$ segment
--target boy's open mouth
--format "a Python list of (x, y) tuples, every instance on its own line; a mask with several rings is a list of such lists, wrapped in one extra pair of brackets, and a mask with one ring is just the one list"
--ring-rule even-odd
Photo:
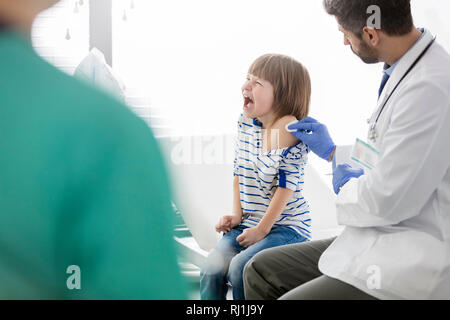
[(248, 108), (247, 109), (253, 106), (254, 103), (252, 99), (246, 96), (244, 96), (244, 108)]

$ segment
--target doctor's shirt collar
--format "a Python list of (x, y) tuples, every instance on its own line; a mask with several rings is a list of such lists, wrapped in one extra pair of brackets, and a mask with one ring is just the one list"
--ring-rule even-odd
[(384, 65), (383, 72), (389, 76), (389, 78), (392, 74), (395, 68), (405, 55), (413, 49), (423, 38), (426, 33), (429, 31), (423, 28), (418, 28), (418, 30), (422, 32), (422, 35), (416, 42), (407, 52), (404, 56), (403, 56), (396, 62), (391, 66), (390, 66), (386, 64)]

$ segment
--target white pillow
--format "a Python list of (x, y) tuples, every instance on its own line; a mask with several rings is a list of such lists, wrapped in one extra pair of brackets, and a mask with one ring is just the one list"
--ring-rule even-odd
[(113, 95), (123, 102), (125, 101), (125, 87), (122, 82), (112, 69), (106, 62), (104, 55), (100, 50), (93, 48), (87, 56), (83, 59), (74, 72), (74, 76), (87, 82)]

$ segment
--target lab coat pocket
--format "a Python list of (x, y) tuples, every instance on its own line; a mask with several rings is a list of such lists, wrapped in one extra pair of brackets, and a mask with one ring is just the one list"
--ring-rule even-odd
[[(440, 241), (433, 237), (425, 233), (411, 230), (402, 230), (392, 233), (388, 233), (380, 234), (374, 245), (371, 255), (372, 261), (366, 261), (367, 265), (374, 265), (378, 267), (381, 272), (381, 287), (385, 290), (391, 291), (402, 297), (410, 299), (427, 299), (429, 293), (438, 281), (439, 273), (441, 269), (445, 255), (445, 249)], [(397, 251), (392, 249), (397, 247)]]

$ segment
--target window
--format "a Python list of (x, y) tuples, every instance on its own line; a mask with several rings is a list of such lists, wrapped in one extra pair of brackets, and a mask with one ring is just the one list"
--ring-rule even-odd
[(39, 55), (57, 67), (69, 74), (73, 74), (76, 67), (86, 55), (89, 50), (89, 0), (62, 0), (51, 8), (41, 13), (36, 19), (33, 25), (32, 32), (32, 40), (33, 46)]

